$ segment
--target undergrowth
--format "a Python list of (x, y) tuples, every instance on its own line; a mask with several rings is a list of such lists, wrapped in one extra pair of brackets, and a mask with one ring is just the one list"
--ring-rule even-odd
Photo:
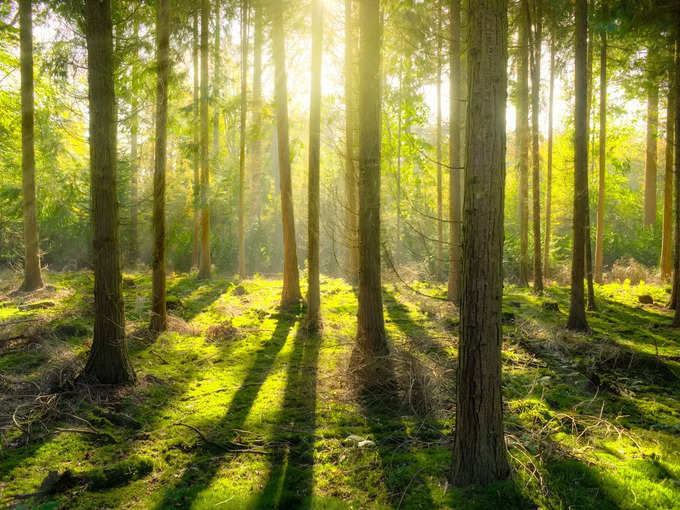
[[(12, 293), (19, 280), (9, 278), (0, 283), (0, 504), (20, 508), (450, 508), (680, 508), (680, 333), (668, 327), (670, 315), (664, 308), (666, 289), (647, 284), (614, 283), (596, 287), (599, 311), (587, 313), (593, 335), (572, 334), (565, 330), (568, 289), (551, 286), (542, 297), (514, 287), (506, 288), (503, 312), (505, 342), (503, 348), (506, 439), (513, 468), (513, 480), (484, 488), (454, 489), (447, 483), (454, 418), (458, 315), (455, 307), (441, 299), (446, 289), (437, 284), (386, 285), (384, 289), (385, 318), (392, 349), (390, 366), (397, 384), (393, 394), (360, 399), (350, 384), (352, 368), (349, 359), (355, 330), (356, 294), (340, 279), (322, 278), (323, 332), (310, 336), (304, 331), (304, 309), (278, 310), (281, 281), (256, 277), (238, 284), (225, 277), (205, 282), (187, 274), (171, 275), (168, 284), (171, 330), (153, 341), (144, 333), (149, 314), (150, 278), (142, 274), (125, 274), (124, 287), (131, 355), (138, 378), (136, 386), (117, 389), (78, 385), (74, 380), (85, 359), (92, 337), (92, 278), (89, 273), (46, 273), (47, 287), (32, 294)], [(640, 294), (652, 295), (654, 304), (639, 304)]]

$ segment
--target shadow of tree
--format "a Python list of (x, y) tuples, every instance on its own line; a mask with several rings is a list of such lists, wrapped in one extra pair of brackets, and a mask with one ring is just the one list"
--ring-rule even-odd
[(258, 499), (257, 508), (265, 509), (274, 508), (286, 508), (307, 509), (311, 507), (314, 482), (314, 450), (316, 419), (317, 367), (322, 337), (318, 334), (309, 335), (300, 328), (294, 340), (293, 349), (289, 361), (284, 399), (274, 436), (275, 443), (286, 445), (273, 456), (268, 480)]
[[(229, 406), (219, 423), (212, 423), (212, 431), (205, 434), (218, 443), (225, 440), (224, 435), (232, 436), (234, 430), (242, 427), (260, 391), (274, 365), (277, 355), (286, 343), (289, 333), (300, 315), (297, 311), (293, 313), (281, 312), (274, 330), (268, 342), (256, 352), (255, 358), (240, 386), (232, 398)], [(173, 486), (166, 489), (160, 503), (156, 506), (159, 510), (173, 506), (190, 507), (192, 503), (204, 489), (208, 487), (222, 463), (215, 460), (213, 448), (208, 445), (205, 449), (197, 450), (182, 476)], [(234, 437), (228, 437), (225, 441), (231, 441)]]

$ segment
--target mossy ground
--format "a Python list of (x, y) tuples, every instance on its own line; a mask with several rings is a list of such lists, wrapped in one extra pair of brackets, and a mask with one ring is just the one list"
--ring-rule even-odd
[[(355, 327), (356, 299), (353, 289), (340, 279), (322, 278), (323, 333), (310, 336), (303, 330), (304, 308), (284, 312), (277, 308), (281, 281), (256, 277), (237, 284), (223, 277), (204, 282), (191, 275), (171, 275), (168, 284), (170, 312), (187, 322), (152, 342), (142, 333), (149, 310), (150, 278), (141, 274), (125, 274), (124, 286), (131, 354), (139, 382), (133, 387), (114, 390), (73, 385), (73, 376), (84, 360), (90, 343), (92, 315), (92, 277), (87, 273), (47, 273), (48, 288), (32, 294), (9, 294), (19, 281), (4, 278), (0, 295), (0, 425), (3, 431), (0, 458), (0, 504), (22, 508), (426, 508), (680, 508), (680, 332), (667, 327), (671, 315), (659, 305), (638, 305), (637, 294), (651, 294), (659, 304), (668, 299), (663, 287), (613, 284), (597, 287), (599, 311), (587, 313), (594, 334), (585, 336), (564, 331), (569, 290), (553, 286), (542, 297), (508, 286), (504, 303), (504, 388), (507, 441), (514, 471), (514, 480), (482, 489), (453, 490), (446, 482), (454, 417), (458, 311), (446, 302), (421, 295), (443, 296), (443, 286), (417, 284), (419, 294), (391, 284), (385, 285), (385, 317), (393, 352), (391, 362), (399, 387), (394, 394), (359, 400), (351, 385), (350, 355)], [(50, 471), (80, 473), (80, 482), (52, 494), (23, 499), (14, 497), (37, 492)], [(350, 435), (371, 441), (360, 448)]]

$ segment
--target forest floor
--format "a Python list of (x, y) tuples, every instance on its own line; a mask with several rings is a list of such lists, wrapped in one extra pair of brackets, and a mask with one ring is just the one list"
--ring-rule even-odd
[[(385, 318), (392, 348), (390, 363), (398, 386), (392, 394), (358, 398), (352, 383), (350, 357), (355, 329), (356, 296), (343, 280), (322, 277), (323, 333), (309, 336), (303, 328), (304, 309), (283, 312), (277, 308), (281, 281), (256, 277), (239, 283), (217, 277), (207, 283), (189, 275), (171, 275), (168, 286), (172, 330), (152, 342), (144, 332), (149, 307), (150, 277), (137, 273), (125, 274), (124, 284), (130, 348), (138, 384), (114, 390), (74, 382), (91, 343), (93, 298), (91, 273), (46, 273), (47, 287), (32, 294), (12, 293), (20, 281), (13, 276), (1, 279), (0, 291), (0, 508), (277, 508), (561, 508), (588, 509), (680, 508), (680, 332), (669, 328), (670, 314), (663, 307), (668, 289), (649, 285), (611, 284), (597, 287), (599, 311), (588, 313), (592, 335), (573, 334), (564, 330), (569, 290), (551, 286), (541, 298), (515, 287), (505, 287), (503, 360), (506, 437), (514, 475), (513, 480), (482, 489), (453, 490), (447, 483), (454, 416), (458, 313), (454, 307), (442, 300), (443, 286), (415, 284), (415, 290), (389, 284), (384, 286)], [(650, 294), (656, 304), (640, 305), (639, 294)]]

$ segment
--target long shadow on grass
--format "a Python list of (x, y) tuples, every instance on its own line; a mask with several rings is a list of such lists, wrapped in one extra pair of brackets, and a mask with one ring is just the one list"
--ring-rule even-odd
[(438, 341), (431, 337), (427, 329), (413, 320), (410, 316), (409, 309), (399, 301), (393, 293), (383, 290), (384, 303), (388, 317), (397, 327), (400, 331), (410, 339), (409, 345), (413, 346), (424, 354), (429, 355), (435, 355), (441, 363), (448, 365), (453, 364), (455, 360)]
[[(297, 313), (282, 312), (269, 341), (256, 353), (254, 361), (219, 423), (212, 423), (212, 431), (204, 430), (205, 434), (215, 443), (226, 444), (231, 441), (234, 429), (242, 428), (263, 384), (274, 366), (277, 355), (286, 342), (288, 336), (298, 317)], [(160, 510), (175, 506), (188, 507), (213, 480), (221, 464), (214, 455), (221, 452), (207, 445), (197, 451), (182, 476), (173, 487), (166, 489), (161, 502), (155, 507)]]
[(273, 457), (268, 480), (258, 500), (257, 507), (261, 509), (282, 508), (309, 509), (312, 502), (314, 467), (314, 446), (316, 422), (316, 402), (317, 370), (321, 336), (317, 334), (307, 335), (303, 328), (299, 328), (293, 344), (293, 350), (289, 360), (285, 393), (282, 408), (274, 436), (275, 443), (284, 445)]
[(359, 390), (360, 405), (376, 447), (389, 499), (393, 506), (405, 508), (431, 508), (435, 506), (430, 490), (423, 475), (440, 475), (444, 466), (436, 467), (436, 457), (423, 458), (429, 454), (436, 455), (439, 448), (434, 446), (418, 451), (414, 445), (415, 439), (407, 428), (402, 412), (404, 412), (396, 382), (397, 378), (391, 363), (386, 360), (384, 383), (377, 388), (374, 383)]
[[(181, 299), (181, 305), (178, 311), (184, 320), (190, 321), (216, 301), (230, 288), (234, 286), (233, 282), (227, 281), (222, 279), (208, 280), (199, 279), (196, 275), (191, 275), (175, 280), (169, 281), (168, 290), (168, 295)], [(173, 306), (172, 298), (169, 298), (169, 306)]]

